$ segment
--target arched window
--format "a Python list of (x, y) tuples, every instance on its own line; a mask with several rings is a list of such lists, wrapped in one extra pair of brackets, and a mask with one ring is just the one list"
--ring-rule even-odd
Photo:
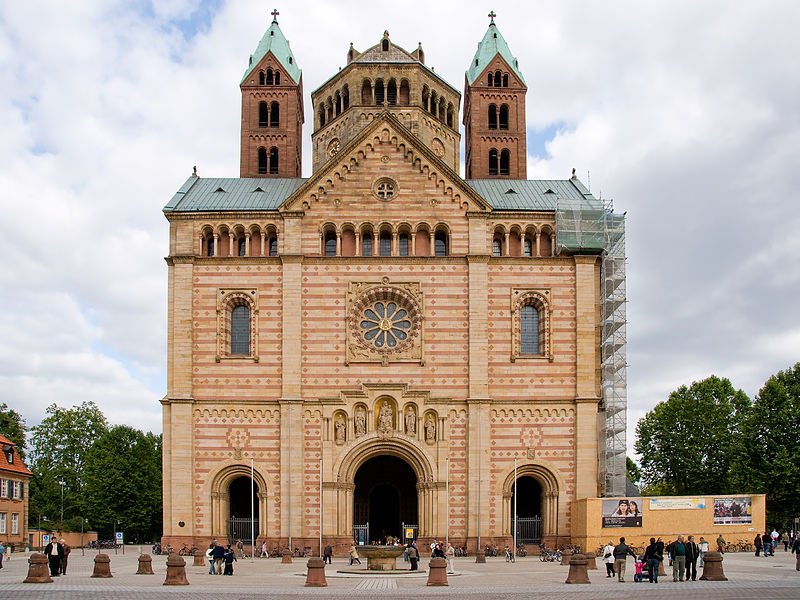
[(437, 115), (438, 100), (438, 96), (435, 91), (432, 91), (430, 95), (430, 113), (435, 116)]
[(278, 174), (279, 171), (278, 166), (278, 149), (274, 147), (270, 149), (269, 156), (269, 174)]
[(395, 79), (390, 79), (387, 86), (387, 101), (389, 105), (397, 105), (397, 85)]
[(499, 70), (495, 72), (494, 83), (494, 87), (501, 87), (501, 73)]
[(346, 111), (349, 107), (349, 87), (345, 84), (342, 91), (342, 99), (343, 111)]
[(502, 149), (500, 156), (500, 175), (509, 175), (510, 171), (510, 151), (507, 149)]
[(444, 122), (446, 117), (446, 105), (444, 97), (440, 97), (439, 104), (438, 112), (438, 116), (439, 120)]
[(268, 127), (268, 105), (264, 100), (259, 103), (259, 127)]
[(399, 104), (405, 106), (409, 105), (410, 101), (410, 93), (409, 84), (407, 80), (403, 79), (400, 84), (399, 93)]
[(451, 129), (454, 125), (454, 108), (452, 103), (449, 103), (447, 109), (447, 113), (446, 122), (447, 126), (451, 127)]
[(389, 48), (389, 40), (387, 39), (383, 39), (382, 42), (382, 51), (387, 52), (388, 52)]
[(329, 230), (325, 232), (324, 244), (325, 248), (325, 256), (328, 257), (336, 256), (337, 246), (337, 240), (335, 231)]
[(399, 234), (398, 242), (400, 247), (398, 248), (400, 256), (409, 256), (409, 251), (410, 247), (409, 242), (409, 235), (404, 232)]
[(258, 174), (265, 174), (268, 172), (267, 151), (263, 146), (258, 149)]
[(342, 110), (342, 100), (341, 95), (339, 91), (337, 91), (335, 95), (335, 115), (338, 116), (341, 114)]
[(266, 74), (266, 84), (269, 85), (273, 85), (274, 81), (273, 72), (271, 68), (268, 68)]
[(265, 74), (263, 70), (259, 72), (259, 85), (265, 85)]
[(447, 256), (448, 252), (448, 239), (446, 231), (442, 230), (438, 230), (435, 234), (434, 243), (434, 252), (435, 256), (440, 257)]
[(487, 83), (488, 87), (493, 87), (493, 82), (494, 80), (492, 72), (488, 73), (488, 81)]
[(280, 113), (279, 104), (277, 101), (273, 101), (270, 106), (270, 127), (278, 127), (280, 119), (279, 115)]
[(368, 105), (372, 103), (372, 88), (369, 79), (364, 79), (362, 83), (361, 94), (361, 101), (362, 105)]
[(527, 257), (532, 257), (532, 241), (529, 236), (525, 236), (523, 243), (523, 255)]
[(215, 252), (214, 239), (213, 235), (209, 234), (205, 240), (206, 252), (206, 256), (213, 257)]
[(362, 249), (362, 256), (367, 257), (372, 257), (372, 243), (373, 241), (371, 232), (363, 232), (362, 235), (362, 241), (361, 245)]
[(385, 92), (383, 80), (379, 79), (375, 81), (375, 105), (382, 105), (384, 102), (384, 98)]
[(488, 129), (497, 129), (497, 108), (495, 104), (490, 104), (488, 108)]
[(273, 257), (278, 256), (278, 241), (276, 236), (274, 236), (268, 239), (268, 252), (269, 256)]
[(508, 105), (504, 104), (500, 106), (499, 113), (499, 129), (509, 129), (509, 110)]
[(390, 232), (386, 231), (381, 231), (379, 239), (379, 256), (391, 256), (392, 236)]
[(319, 109), (319, 115), (320, 127), (324, 126), (326, 122), (326, 117), (324, 104), (320, 104)]
[(241, 257), (246, 256), (246, 239), (242, 234), (237, 240), (237, 255)]
[(423, 109), (428, 112), (430, 112), (429, 103), (429, 90), (427, 86), (423, 86), (422, 95), (422, 101)]
[(499, 166), (498, 163), (498, 153), (496, 149), (491, 149), (489, 152), (489, 175), (494, 176), (498, 175)]
[(508, 73), (503, 73), (502, 87), (508, 87), (509, 81), (509, 77)]
[[(279, 71), (275, 71), (274, 76), (274, 85), (280, 85), (280, 73)], [(290, 58), (290, 63), (291, 61), (291, 56)]]
[(530, 304), (526, 304), (521, 307), (520, 314), (520, 354), (525, 355), (530, 355), (541, 354), (540, 343), (540, 316), (538, 308)]
[(498, 238), (494, 238), (492, 242), (492, 256), (498, 257), (502, 255), (502, 241)]
[(250, 308), (246, 305), (240, 304), (233, 307), (230, 314), (231, 323), (230, 324), (231, 329), (230, 346), (230, 355), (250, 356)]

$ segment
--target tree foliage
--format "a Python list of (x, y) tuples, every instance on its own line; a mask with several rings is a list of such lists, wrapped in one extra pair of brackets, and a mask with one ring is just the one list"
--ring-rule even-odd
[(759, 392), (746, 419), (742, 422), (740, 434), (743, 441), (732, 471), (743, 493), (767, 493), (767, 509), (768, 527), (788, 528), (792, 518), (800, 515), (800, 497), (797, 492), (800, 479), (800, 362), (792, 368), (779, 372), (768, 379)]
[(729, 380), (711, 376), (688, 387), (682, 386), (642, 418), (637, 425), (634, 448), (641, 457), (642, 480), (648, 487), (642, 492), (649, 494), (712, 494), (733, 492), (735, 484), (731, 472), (731, 465), (741, 440), (738, 430), (750, 407), (750, 400), (744, 392), (734, 389)]
[(26, 429), (25, 422), (19, 413), (8, 407), (5, 402), (0, 405), (0, 433), (6, 437), (15, 444), (20, 456), (25, 459)]
[(627, 477), (632, 483), (638, 487), (640, 483), (641, 477), (641, 471), (639, 467), (630, 457), (626, 457), (626, 473)]
[(137, 541), (153, 540), (160, 537), (162, 512), (161, 479), (161, 436), (142, 432), (127, 426), (114, 426), (97, 440), (87, 453), (84, 470), (85, 481), (84, 494), (92, 526), (100, 532), (102, 537), (111, 537), (115, 522), (119, 522), (116, 529), (125, 531), (127, 540)]

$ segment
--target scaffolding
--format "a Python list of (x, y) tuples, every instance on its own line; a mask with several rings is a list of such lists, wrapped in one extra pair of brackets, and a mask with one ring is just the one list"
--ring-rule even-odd
[(601, 375), (600, 436), (599, 443), (602, 450), (598, 455), (601, 495), (610, 497), (626, 495), (626, 427), (627, 393), (626, 330), (626, 284), (625, 217), (614, 213), (612, 201), (599, 201), (587, 192), (582, 200), (559, 200), (556, 209), (557, 253), (595, 253), (601, 255), (601, 340), (600, 361)]

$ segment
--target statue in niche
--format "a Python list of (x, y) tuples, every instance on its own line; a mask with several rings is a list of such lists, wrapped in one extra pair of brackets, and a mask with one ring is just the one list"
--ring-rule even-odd
[(355, 427), (355, 434), (357, 437), (366, 434), (366, 413), (363, 407), (359, 407), (356, 411), (354, 419)]
[(337, 444), (342, 444), (345, 442), (346, 432), (346, 424), (344, 419), (341, 414), (336, 417), (335, 424), (335, 440)]
[(414, 435), (416, 432), (416, 416), (413, 407), (409, 406), (406, 411), (405, 418), (405, 423), (406, 433), (409, 435)]
[(388, 401), (385, 401), (380, 408), (378, 419), (378, 428), (379, 432), (384, 433), (388, 432), (392, 430), (393, 412), (391, 407)]
[(424, 426), (425, 434), (425, 438), (427, 442), (432, 442), (436, 440), (436, 425), (433, 416), (429, 413), (426, 418)]

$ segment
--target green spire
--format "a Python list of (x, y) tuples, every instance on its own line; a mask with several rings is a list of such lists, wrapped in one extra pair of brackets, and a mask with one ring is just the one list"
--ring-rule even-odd
[(295, 83), (299, 83), (301, 72), (291, 51), (289, 44), (278, 25), (277, 18), (278, 13), (275, 9), (272, 13), (273, 19), (268, 29), (265, 33), (258, 45), (255, 51), (250, 57), (249, 64), (242, 79), (242, 84), (268, 52), (272, 53)]
[(523, 84), (525, 84), (525, 80), (519, 68), (517, 59), (512, 54), (506, 42), (494, 23), (493, 17), (497, 15), (491, 14), (492, 20), (485, 35), (479, 44), (475, 55), (466, 74), (468, 83), (472, 85), (478, 77), (484, 70), (494, 57), (499, 54), (508, 64)]

